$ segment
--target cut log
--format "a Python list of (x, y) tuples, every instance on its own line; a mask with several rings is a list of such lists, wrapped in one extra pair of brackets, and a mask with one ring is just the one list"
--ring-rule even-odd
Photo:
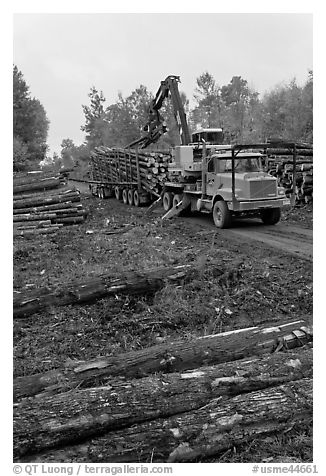
[[(40, 399), (26, 399), (14, 407), (14, 452), (18, 456), (66, 444), (110, 431), (159, 418), (166, 418), (176, 414), (197, 410), (215, 398), (223, 396), (233, 396), (266, 388), (305, 378), (312, 378), (312, 348), (298, 353), (279, 353), (249, 360), (234, 362), (213, 367), (205, 367), (180, 374), (167, 374), (130, 381), (112, 380), (109, 386), (75, 391)], [(56, 420), (53, 425), (54, 416)]]
[(72, 203), (67, 200), (66, 202), (54, 204), (52, 205), (44, 205), (46, 206), (41, 205), (37, 207), (22, 208), (14, 209), (13, 212), (14, 216), (18, 214), (33, 213), (46, 212), (55, 213), (62, 210), (78, 210), (83, 208), (81, 207), (83, 207), (81, 203), (75, 203), (77, 202)]
[(26, 214), (14, 215), (13, 217), (13, 221), (14, 223), (18, 222), (29, 221), (52, 220), (50, 219), (55, 218), (58, 216), (54, 213), (36, 213), (34, 214)]
[(67, 201), (72, 202), (80, 202), (80, 196), (78, 192), (73, 192), (63, 195), (52, 196), (41, 198), (43, 197), (33, 199), (19, 200), (15, 200), (13, 204), (13, 208), (23, 208), (36, 207), (39, 205), (43, 206), (44, 205), (63, 203)]
[(75, 187), (67, 186), (60, 186), (60, 188), (51, 190), (52, 191), (36, 192), (25, 194), (19, 194), (19, 196), (14, 197), (14, 201), (19, 200), (25, 200), (37, 198), (42, 198), (51, 196), (51, 197), (78, 192), (78, 191)]
[[(119, 278), (113, 278), (110, 273), (101, 275), (87, 280), (77, 282), (67, 283), (51, 289), (30, 290), (16, 291), (14, 299), (14, 317), (26, 317), (50, 306), (59, 306), (84, 302), (90, 302), (101, 298), (118, 294), (146, 294), (157, 291), (165, 284), (165, 279), (170, 281), (183, 279), (193, 271), (192, 267), (188, 265), (183, 266), (169, 267), (164, 267), (143, 272), (130, 272)], [(65, 219), (57, 219), (58, 223), (62, 221), (70, 220), (70, 217)], [(77, 217), (79, 221), (84, 219), (81, 217)], [(223, 274), (225, 270), (221, 270), (219, 274)], [(217, 265), (215, 270), (218, 272)]]
[(44, 228), (29, 229), (21, 230), (15, 230), (13, 234), (15, 236), (24, 236), (43, 235), (52, 234), (57, 232), (60, 228), (61, 224), (56, 224), (58, 225), (51, 225)]
[(158, 372), (168, 373), (192, 369), (205, 365), (212, 365), (273, 352), (281, 348), (288, 349), (298, 347), (312, 341), (312, 329), (303, 321), (296, 321), (276, 327), (254, 327), (197, 338), (190, 341), (178, 341), (154, 346), (137, 351), (126, 352), (115, 356), (104, 357), (85, 362), (75, 362), (62, 369), (55, 369), (44, 373), (14, 378), (14, 399), (35, 395), (45, 391), (62, 392), (75, 387), (86, 387), (105, 382), (113, 376), (133, 378), (138, 378)]
[(41, 179), (38, 181), (33, 183), (29, 183), (22, 185), (14, 185), (13, 189), (13, 193), (16, 194), (28, 191), (34, 191), (50, 189), (54, 188), (59, 187), (60, 183), (61, 183), (59, 178), (54, 178), (50, 179)]
[[(214, 455), (233, 447), (275, 432), (291, 429), (295, 424), (312, 423), (312, 379), (308, 378), (270, 388), (228, 398), (219, 397), (197, 410), (176, 415), (166, 419), (160, 419), (140, 424), (101, 436), (81, 444), (32, 456), (32, 462), (102, 462), (106, 463), (121, 462), (167, 462), (171, 463), (192, 461)], [(54, 418), (50, 424), (53, 428), (57, 424)]]
[(60, 174), (59, 173), (51, 172), (45, 172), (39, 171), (41, 172), (31, 173), (24, 173), (19, 175), (15, 174), (14, 173), (13, 182), (13, 187), (20, 185), (24, 185), (38, 183), (44, 180), (58, 179), (60, 178)]
[(53, 219), (52, 222), (56, 224), (65, 224), (78, 223), (82, 223), (84, 220), (84, 216), (73, 216), (69, 217), (58, 217)]

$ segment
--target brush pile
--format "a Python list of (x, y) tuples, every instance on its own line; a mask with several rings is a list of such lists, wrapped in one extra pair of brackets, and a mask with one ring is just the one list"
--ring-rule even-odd
[(13, 186), (14, 199), (13, 202), (13, 216), (14, 236), (29, 236), (39, 234), (51, 234), (56, 232), (64, 225), (80, 223), (84, 221), (86, 213), (80, 201), (79, 190), (68, 188), (66, 184), (67, 175), (64, 170), (56, 173), (44, 172), (40, 171), (16, 174), (14, 177)]

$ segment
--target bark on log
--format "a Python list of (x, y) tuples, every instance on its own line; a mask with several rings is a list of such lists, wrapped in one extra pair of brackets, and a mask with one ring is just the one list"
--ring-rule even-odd
[(56, 369), (43, 373), (14, 378), (14, 399), (35, 395), (45, 391), (56, 392), (63, 392), (76, 387), (87, 387), (107, 382), (113, 376), (132, 378), (138, 378), (158, 372), (169, 373), (192, 369), (205, 365), (213, 365), (274, 352), (280, 349), (290, 349), (304, 345), (312, 340), (312, 329), (303, 321), (296, 321), (277, 327), (254, 327), (197, 338), (190, 341), (179, 341), (154, 346), (137, 351), (126, 352), (115, 356), (104, 357), (85, 362), (76, 362), (62, 369)]
[(26, 399), (14, 407), (14, 452), (18, 456), (79, 441), (86, 438), (159, 418), (166, 418), (176, 414), (197, 410), (207, 404), (213, 399), (223, 396), (233, 396), (279, 385), (304, 378), (312, 378), (312, 350), (308, 349), (301, 352), (279, 353), (249, 360), (234, 362), (213, 367), (202, 367), (193, 371), (180, 374), (166, 374), (130, 381), (112, 380), (109, 386), (76, 391), (45, 398)]
[[(290, 150), (285, 148), (284, 149), (280, 148), (277, 149), (267, 148), (267, 154), (270, 155), (276, 155), (293, 156), (293, 151)], [(299, 156), (309, 156), (309, 157), (313, 156), (313, 150), (311, 149), (297, 149), (296, 153), (298, 157)]]
[(13, 178), (13, 187), (20, 185), (27, 185), (33, 183), (37, 183), (43, 180), (57, 179), (61, 178), (59, 173), (49, 172), (39, 172), (37, 173), (24, 173), (20, 175), (15, 174)]
[(39, 228), (27, 230), (28, 229), (22, 230), (18, 230), (14, 231), (13, 235), (16, 236), (25, 236), (44, 235), (56, 233), (59, 230), (62, 225), (63, 224), (58, 224), (56, 225), (51, 225), (45, 228)]
[(74, 202), (73, 204), (71, 201), (70, 203), (68, 199), (67, 202), (54, 204), (52, 205), (46, 205), (35, 207), (22, 208), (14, 209), (13, 212), (14, 216), (18, 214), (33, 213), (45, 212), (54, 213), (59, 212), (62, 210), (77, 210), (75, 211), (82, 209), (83, 205), (79, 203)]
[(66, 216), (62, 217), (58, 217), (53, 219), (52, 222), (56, 224), (65, 224), (78, 223), (82, 223), (84, 220), (84, 216), (73, 216), (69, 217)]
[(72, 192), (72, 193), (54, 196), (50, 196), (42, 198), (38, 198), (25, 200), (15, 200), (13, 204), (13, 208), (24, 208), (35, 207), (39, 205), (55, 204), (67, 202), (80, 202), (80, 196), (78, 192)]
[[(173, 416), (167, 419), (159, 419), (114, 432), (111, 432), (81, 444), (59, 450), (48, 451), (42, 454), (32, 456), (32, 462), (102, 462), (106, 463), (121, 462), (167, 462), (171, 463), (193, 461), (199, 458), (212, 456), (235, 446), (280, 430), (292, 429), (293, 425), (312, 422), (312, 379), (308, 378), (270, 388), (236, 396), (232, 398), (222, 397), (217, 398), (198, 410)], [(50, 425), (55, 426), (56, 422), (54, 419)]]
[(13, 221), (14, 223), (19, 222), (23, 222), (23, 221), (27, 222), (31, 221), (50, 220), (57, 217), (58, 216), (54, 213), (36, 213), (32, 214), (24, 214), (14, 215), (13, 217)]
[(17, 194), (28, 191), (36, 191), (41, 190), (52, 189), (58, 187), (59, 187), (60, 183), (61, 183), (59, 178), (53, 178), (51, 179), (41, 179), (37, 182), (33, 183), (29, 183), (21, 185), (14, 185), (13, 190), (13, 194)]
[[(147, 294), (156, 291), (162, 287), (167, 279), (170, 281), (183, 279), (193, 271), (192, 266), (184, 265), (186, 266), (165, 267), (145, 272), (130, 272), (119, 278), (113, 278), (111, 274), (105, 274), (82, 281), (69, 283), (49, 289), (15, 291), (13, 316), (17, 318), (22, 317), (26, 317), (50, 306), (58, 306), (93, 301), (105, 297), (118, 294)], [(71, 219), (56, 220), (64, 222)], [(83, 217), (77, 217), (79, 221)], [(219, 273), (223, 274), (224, 270)]]
[(79, 193), (77, 189), (75, 187), (67, 186), (61, 186), (60, 188), (51, 190), (52, 191), (37, 192), (25, 194), (20, 194), (19, 196), (15, 197), (14, 196), (14, 201), (21, 200), (25, 200), (37, 198), (45, 198), (51, 196), (51, 197), (73, 193)]

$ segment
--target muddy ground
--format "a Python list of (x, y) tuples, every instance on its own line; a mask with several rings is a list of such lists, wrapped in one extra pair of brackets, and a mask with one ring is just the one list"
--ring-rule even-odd
[[(127, 206), (113, 199), (101, 200), (89, 195), (87, 188), (82, 187), (82, 197), (88, 212), (87, 220), (81, 225), (66, 227), (54, 235), (36, 237), (29, 239), (19, 237), (14, 240), (14, 289), (51, 285), (110, 271), (114, 277), (126, 270), (143, 270), (158, 266), (191, 263), (196, 265), (197, 275), (191, 282), (177, 286), (168, 285), (154, 295), (139, 297), (117, 296), (112, 299), (104, 299), (92, 304), (54, 308), (14, 322), (14, 376), (27, 375), (55, 368), (70, 360), (85, 360), (104, 355), (111, 355), (181, 338), (199, 336), (262, 324), (271, 325), (301, 319), (312, 321), (312, 205), (286, 211), (279, 225), (266, 227), (257, 220), (241, 220), (230, 230), (219, 230), (215, 228), (209, 215), (199, 215), (160, 222), (161, 208), (149, 216), (145, 214), (146, 209)], [(230, 451), (209, 461), (234, 462), (284, 461), (312, 462), (312, 428), (293, 428), (290, 432), (273, 436)], [(208, 264), (213, 261), (231, 269), (230, 277), (221, 285), (214, 276), (214, 272)]]

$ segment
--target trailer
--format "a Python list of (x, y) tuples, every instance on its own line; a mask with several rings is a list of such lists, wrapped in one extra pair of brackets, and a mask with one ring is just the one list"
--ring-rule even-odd
[(90, 163), (90, 178), (89, 183), (92, 194), (101, 198), (107, 198), (114, 197), (126, 204), (138, 206), (147, 205), (159, 198), (162, 192), (164, 182), (167, 178), (168, 168), (168, 164), (171, 158), (169, 151), (151, 152), (139, 151), (138, 148), (132, 149), (111, 148), (102, 146), (97, 148), (92, 152)]

